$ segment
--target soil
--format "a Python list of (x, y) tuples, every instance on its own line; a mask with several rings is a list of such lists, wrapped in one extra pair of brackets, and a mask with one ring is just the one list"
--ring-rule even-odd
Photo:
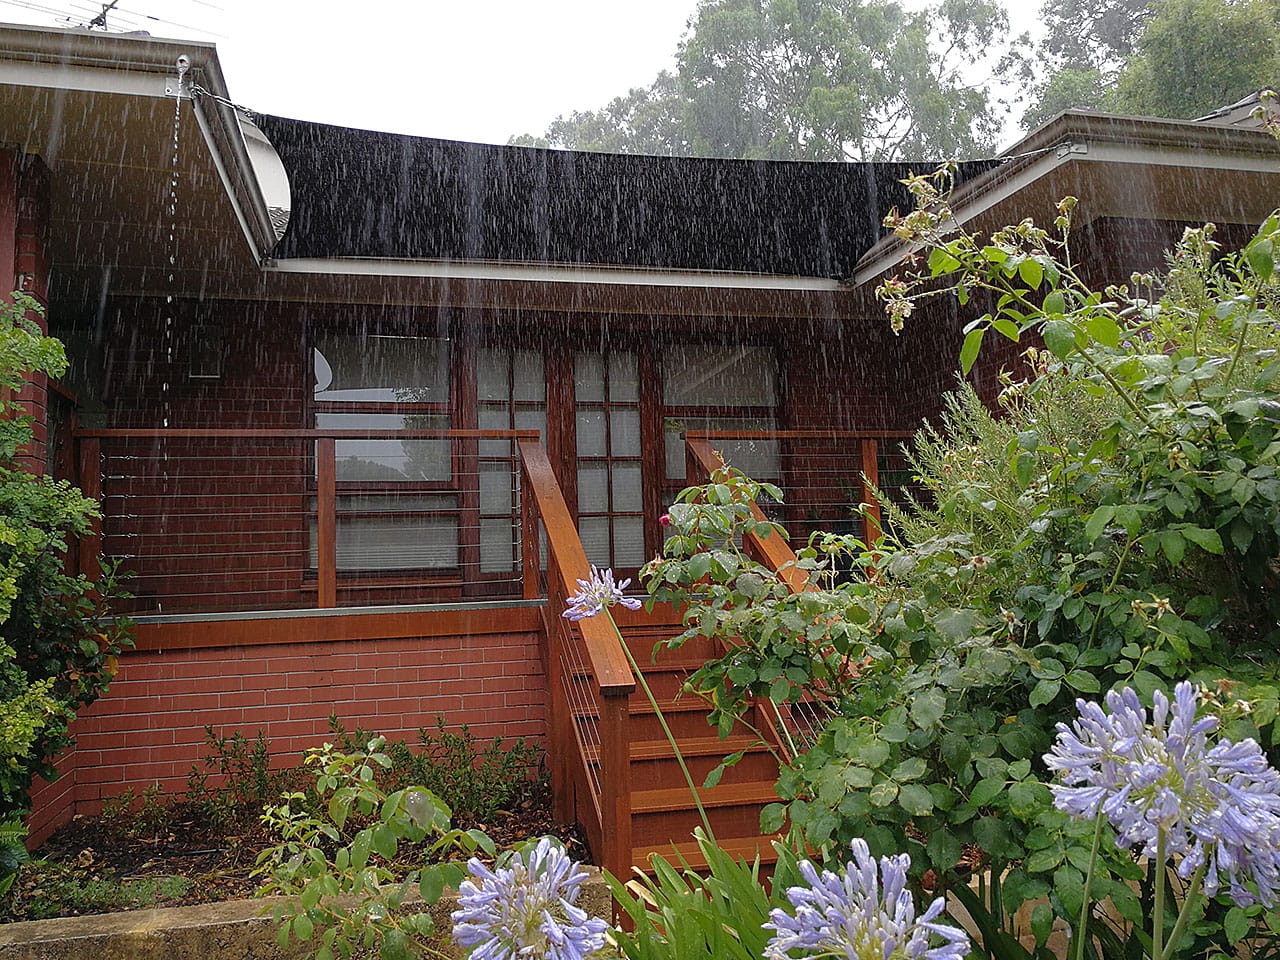
[[(10, 893), (0, 903), (0, 922), (100, 913), (140, 907), (186, 905), (249, 897), (262, 882), (251, 875), (259, 852), (269, 845), (269, 838), (253, 819), (238, 829), (219, 830), (193, 808), (177, 803), (167, 808), (168, 815), (157, 829), (140, 816), (123, 825), (118, 818), (76, 818), (31, 855), (31, 862), (23, 867)], [(574, 859), (590, 863), (590, 852), (578, 824), (559, 824), (553, 816), (550, 789), (541, 784), (513, 810), (498, 812), (489, 823), (469, 822), (455, 817), (454, 827), (483, 829), (500, 850), (531, 837), (547, 835), (558, 837)]]

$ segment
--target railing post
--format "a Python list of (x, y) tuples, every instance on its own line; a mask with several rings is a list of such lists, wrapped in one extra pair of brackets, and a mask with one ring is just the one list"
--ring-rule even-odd
[(620, 879), (629, 878), (632, 864), (631, 769), (629, 731), (629, 695), (624, 691), (606, 691), (602, 697), (600, 760), (601, 788), (601, 825), (604, 850), (602, 866)]
[(336, 584), (336, 442), (333, 437), (316, 439), (317, 486), (317, 543), (318, 607), (323, 608), (337, 607)]
[[(101, 505), (102, 491), (101, 442), (97, 437), (81, 438), (79, 446), (78, 477), (80, 490), (83, 494)], [(93, 518), (90, 522), (89, 531), (79, 540), (78, 553), (80, 573), (88, 580), (98, 580), (101, 574), (102, 518)]]
[(521, 529), (521, 560), (523, 596), (526, 600), (538, 599), (541, 592), (539, 581), (540, 555), (539, 530), (538, 517), (533, 489), (522, 459), (519, 460)]
[(864, 540), (869, 546), (879, 540), (882, 532), (881, 519), (881, 508), (878, 500), (871, 491), (873, 487), (879, 488), (878, 463), (878, 440), (873, 437), (866, 437), (861, 440), (861, 471), (864, 476)]

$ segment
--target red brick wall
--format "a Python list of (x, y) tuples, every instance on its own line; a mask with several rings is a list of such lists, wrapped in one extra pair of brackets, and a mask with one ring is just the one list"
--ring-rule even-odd
[(479, 739), (524, 736), (541, 740), (546, 732), (546, 684), (535, 633), (498, 634), (308, 643), (282, 643), (171, 652), (142, 652), (126, 655), (107, 696), (84, 711), (75, 723), (76, 748), (58, 764), (64, 776), (52, 783), (40, 782), (34, 792), (30, 844), (37, 845), (74, 814), (96, 814), (105, 798), (159, 784), (167, 794), (183, 791), (190, 768), (206, 756), (204, 727), (209, 724), (220, 734), (264, 732), (281, 764), (328, 738), (328, 718), (333, 713), (350, 729), (356, 726), (414, 742), (419, 727), (432, 727), (440, 713), (451, 728), (467, 724)]

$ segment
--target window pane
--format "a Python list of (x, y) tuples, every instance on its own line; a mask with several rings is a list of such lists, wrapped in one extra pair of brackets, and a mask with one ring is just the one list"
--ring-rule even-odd
[(614, 542), (613, 566), (624, 568), (638, 568), (645, 562), (644, 549), (643, 520), (639, 517), (620, 517), (613, 520)]
[(480, 463), (480, 512), (487, 516), (499, 515), (510, 516), (513, 508), (513, 478), (509, 463)]
[(575, 359), (575, 397), (580, 402), (601, 402), (605, 399), (604, 392), (604, 359), (598, 354), (578, 353)]
[(777, 402), (777, 378), (775, 357), (772, 349), (764, 347), (714, 345), (672, 345), (662, 355), (663, 399), (666, 406), (775, 406)]
[(541, 351), (521, 350), (515, 352), (513, 359), (514, 389), (514, 399), (518, 401), (545, 401), (545, 381), (543, 357)]
[(613, 510), (617, 512), (642, 511), (641, 468), (639, 462), (614, 462), (612, 476)]
[[(685, 419), (668, 418), (664, 424), (664, 439), (667, 479), (682, 480), (686, 477), (685, 449), (684, 436), (686, 431), (765, 432), (776, 428), (776, 423), (772, 418), (758, 417), (690, 417)], [(781, 477), (779, 441), (772, 439), (739, 440), (721, 438), (713, 441), (714, 447), (724, 453), (729, 464), (758, 480), (776, 480)]]
[(479, 402), (509, 400), (509, 351), (489, 348), (477, 349), (476, 370), (477, 395)]
[(514, 414), (515, 428), (522, 430), (537, 430), (541, 438), (545, 441), (546, 435), (546, 413), (544, 408), (522, 407), (517, 407)]
[(444, 339), (376, 335), (364, 337), (345, 335), (327, 335), (320, 338), (313, 353), (315, 378), (314, 395), (317, 400), (336, 402), (399, 402), (444, 403), (449, 399), (450, 344)]
[(609, 566), (611, 562), (609, 554), (609, 519), (602, 517), (582, 518), (579, 522), (579, 535), (587, 558), (590, 563), (599, 566)]
[[(447, 481), (451, 475), (451, 443), (448, 439), (432, 440), (336, 440), (337, 480), (342, 482), (421, 481)], [(319, 429), (421, 430), (449, 429), (449, 417), (440, 415), (367, 414), (316, 413), (316, 422)]]
[(609, 356), (609, 397), (610, 401), (639, 402), (639, 387), (636, 357), (634, 353), (611, 352)]
[[(379, 493), (374, 494), (340, 495), (336, 498), (336, 508), (339, 513), (367, 513), (371, 512), (388, 513), (423, 512), (453, 510), (457, 508), (457, 499), (454, 495)], [(312, 511), (317, 509), (315, 498), (311, 498), (310, 507)]]
[(578, 513), (606, 512), (608, 508), (607, 490), (608, 474), (606, 463), (580, 463), (578, 473)]
[[(422, 517), (418, 518), (375, 518), (339, 519), (337, 523), (336, 551), (337, 569), (342, 570), (438, 569), (457, 567), (458, 561), (457, 518)], [(310, 553), (312, 568), (317, 566), (317, 538), (315, 519), (310, 522)]]
[(481, 519), (480, 524), (480, 568), (482, 572), (489, 573), (512, 572), (515, 568), (515, 527), (510, 519)]
[(640, 415), (637, 409), (622, 408), (610, 410), (610, 451), (613, 456), (630, 457), (639, 457), (641, 452), (640, 435)]
[(606, 434), (604, 427), (604, 409), (579, 406), (577, 412), (577, 456), (582, 457), (607, 455)]

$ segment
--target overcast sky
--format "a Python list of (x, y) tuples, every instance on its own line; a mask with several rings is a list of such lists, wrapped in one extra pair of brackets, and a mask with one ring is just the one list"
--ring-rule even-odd
[[(301, 119), (425, 136), (504, 144), (514, 133), (540, 133), (559, 113), (596, 108), (635, 86), (647, 85), (660, 69), (673, 65), (673, 55), (698, 0), (304, 0), (120, 0), (106, 20), (112, 30), (145, 29), (154, 36), (204, 39), (216, 42), (232, 98), (253, 110)], [(83, 25), (104, 7), (90, 0), (0, 0), (0, 21), (59, 26)], [(1018, 29), (1032, 28), (1039, 0), (1011, 0)]]

